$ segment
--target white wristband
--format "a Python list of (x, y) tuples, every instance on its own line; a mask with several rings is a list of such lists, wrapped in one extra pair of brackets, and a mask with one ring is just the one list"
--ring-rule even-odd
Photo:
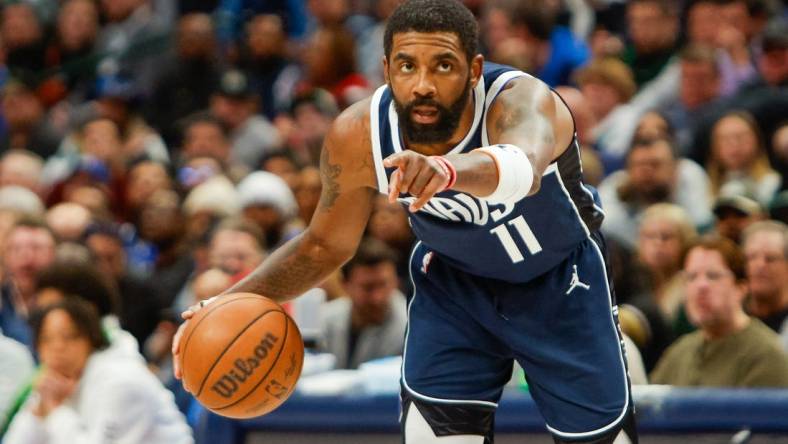
[(516, 202), (526, 197), (530, 191), (534, 181), (534, 174), (532, 165), (526, 154), (519, 147), (509, 144), (498, 144), (479, 148), (474, 151), (480, 151), (490, 156), (494, 159), (498, 172), (498, 185), (492, 194), (479, 198), (492, 203), (511, 203)]

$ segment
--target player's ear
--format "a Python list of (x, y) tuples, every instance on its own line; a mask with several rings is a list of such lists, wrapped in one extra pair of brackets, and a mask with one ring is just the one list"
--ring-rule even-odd
[(384, 79), (385, 83), (390, 85), (389, 77), (388, 64), (388, 60), (385, 54), (382, 58), (383, 70)]
[(482, 75), (483, 71), (483, 67), (484, 57), (480, 54), (476, 54), (471, 61), (470, 66), (472, 87), (475, 87), (478, 83)]

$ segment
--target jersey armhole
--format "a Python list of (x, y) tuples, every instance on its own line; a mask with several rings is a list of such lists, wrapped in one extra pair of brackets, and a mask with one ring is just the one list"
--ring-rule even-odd
[(378, 189), (378, 193), (387, 194), (389, 185), (387, 176), (383, 162), (382, 148), (381, 144), (380, 111), (380, 102), (384, 92), (388, 87), (384, 85), (376, 90), (370, 102), (370, 125), (371, 147), (376, 175)]

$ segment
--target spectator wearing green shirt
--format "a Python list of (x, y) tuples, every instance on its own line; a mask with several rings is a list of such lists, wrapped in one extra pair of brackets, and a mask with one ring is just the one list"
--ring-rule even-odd
[(649, 377), (652, 383), (682, 386), (732, 387), (788, 387), (788, 357), (780, 347), (777, 335), (759, 320), (746, 314), (743, 308), (743, 302), (747, 293), (745, 273), (745, 257), (736, 245), (729, 240), (717, 237), (708, 237), (695, 242), (688, 251), (684, 264), (687, 285), (686, 290), (686, 308), (689, 319), (699, 330), (679, 338), (664, 354)]

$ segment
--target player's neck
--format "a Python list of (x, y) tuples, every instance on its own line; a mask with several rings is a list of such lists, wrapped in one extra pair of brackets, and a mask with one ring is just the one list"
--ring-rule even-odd
[[(462, 141), (470, 130), (474, 122), (476, 104), (472, 96), (467, 102), (460, 119), (459, 125), (450, 138), (446, 142), (434, 143), (423, 143), (419, 144), (410, 142), (403, 134), (403, 142), (406, 148), (424, 155), (444, 155), (452, 149)], [(471, 89), (470, 94), (473, 94), (473, 89)]]

